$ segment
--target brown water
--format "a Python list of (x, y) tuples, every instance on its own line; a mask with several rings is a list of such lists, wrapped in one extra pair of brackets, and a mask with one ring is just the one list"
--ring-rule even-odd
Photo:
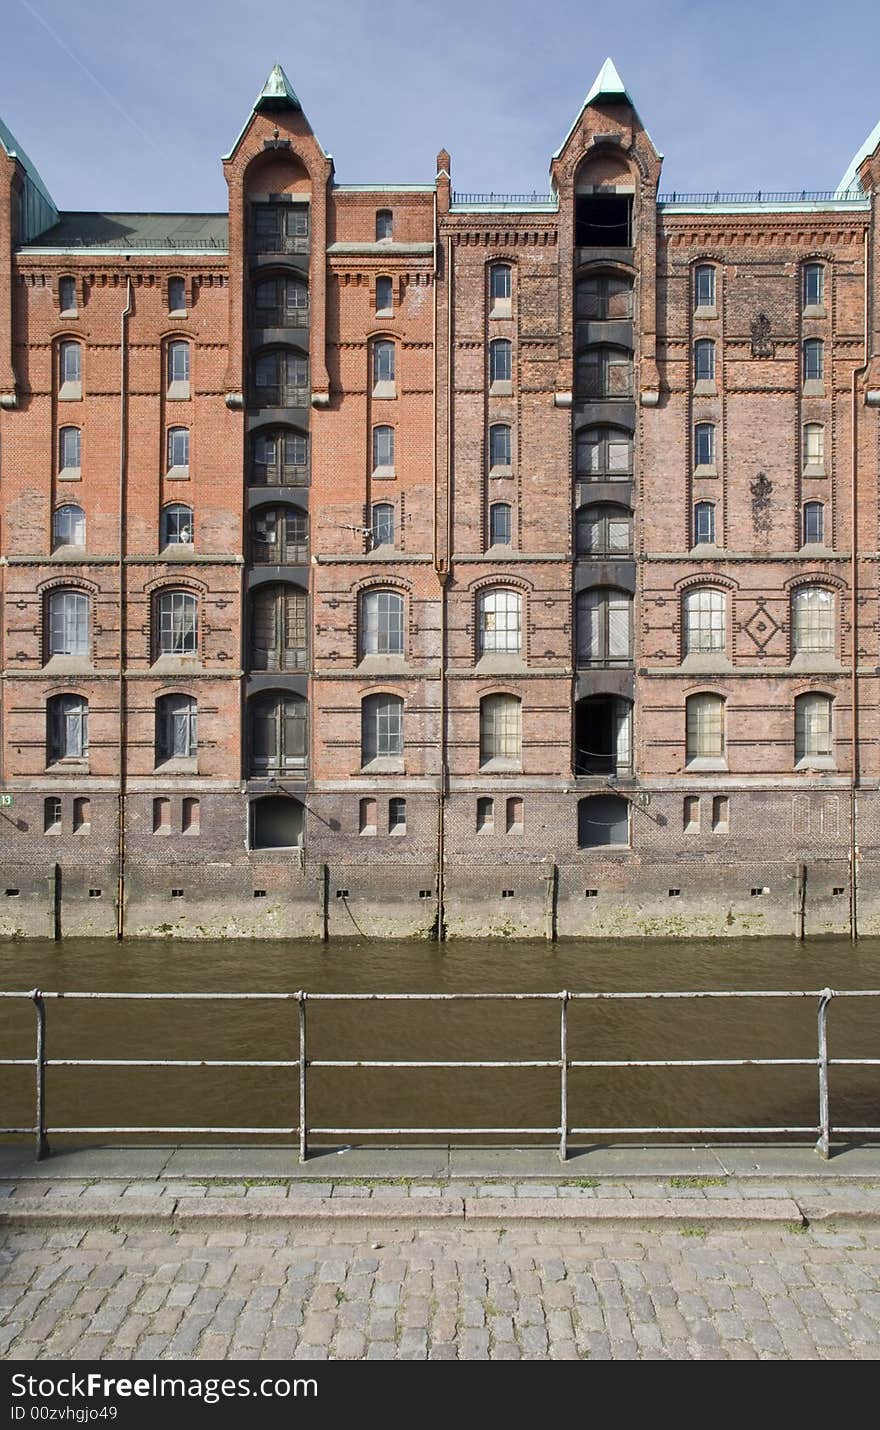
[[(0, 987), (8, 989), (154, 991), (481, 991), (880, 988), (880, 939), (851, 943), (836, 937), (799, 944), (793, 940), (500, 942), (491, 940), (456, 943), (297, 942), (110, 940), (0, 942)], [(313, 1127), (554, 1127), (560, 1118), (558, 1069), (380, 1070), (310, 1069), (308, 1122)], [(299, 1118), (297, 1069), (50, 1069), (46, 1072), (49, 1126), (295, 1126)], [(588, 1069), (569, 1072), (569, 1125), (627, 1127), (816, 1125), (816, 1069)], [(569, 1009), (570, 1058), (815, 1057), (815, 1000), (703, 1000), (695, 1002), (573, 1003)], [(186, 1003), (48, 1002), (48, 1057), (297, 1058), (297, 1007), (295, 1003)], [(310, 1058), (538, 1058), (559, 1056), (559, 1004), (480, 1004), (358, 1003), (309, 1005), (308, 1049)], [(880, 999), (835, 1002), (829, 1015), (830, 1056), (880, 1056)], [(880, 1124), (880, 1069), (831, 1069), (831, 1119), (839, 1125)], [(35, 1012), (26, 1001), (0, 1000), (0, 1057), (33, 1057)], [(33, 1070), (2, 1068), (0, 1072), (0, 1124), (27, 1125), (33, 1121)], [(113, 1139), (54, 1136), (53, 1143)], [(354, 1134), (315, 1140), (355, 1142)]]

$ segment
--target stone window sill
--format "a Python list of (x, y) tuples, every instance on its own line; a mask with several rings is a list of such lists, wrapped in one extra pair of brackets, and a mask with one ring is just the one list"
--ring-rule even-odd
[(44, 669), (54, 674), (77, 675), (90, 675), (94, 673), (94, 667), (92, 662), (88, 657), (78, 656), (52, 655), (45, 661)]
[(166, 478), (169, 480), (189, 480), (190, 473), (188, 466), (173, 466), (166, 471)]
[(844, 668), (832, 652), (802, 652), (792, 655), (789, 665), (790, 670), (812, 673), (840, 673)]
[(155, 767), (155, 774), (168, 775), (182, 774), (193, 775), (198, 773), (196, 757), (174, 757), (158, 763)]
[(173, 401), (177, 401), (190, 400), (190, 381), (176, 381), (169, 384), (166, 394), (166, 400)]
[(495, 397), (508, 396), (512, 396), (513, 392), (513, 385), (512, 381), (506, 380), (498, 380), (491, 383), (489, 390), (489, 395)]
[(506, 299), (495, 299), (492, 304), (489, 314), (490, 318), (501, 318), (508, 319), (512, 317), (512, 299), (508, 298)]
[(380, 675), (409, 674), (409, 667), (402, 654), (370, 654), (362, 657), (357, 667), (359, 672), (365, 675)]
[(375, 317), (392, 317), (394, 312), (393, 308), (383, 308), (381, 309), (375, 309)]
[(824, 304), (818, 304), (816, 305), (806, 305), (803, 309), (802, 317), (806, 318), (824, 318), (827, 316), (826, 309)]
[(186, 318), (188, 315), (188, 311), (185, 307), (180, 309), (170, 310), (167, 316), (171, 318)]
[(484, 655), (477, 660), (475, 667), (476, 674), (484, 675), (515, 675), (523, 673), (527, 668), (519, 652), (498, 652)]
[(805, 478), (825, 478), (827, 474), (824, 464), (807, 464), (802, 471)]
[(714, 757), (696, 757), (686, 761), (685, 769), (689, 772), (725, 772), (729, 769), (726, 759)]
[(60, 470), (58, 474), (58, 481), (75, 482), (81, 481), (82, 477), (81, 472), (81, 468), (67, 467)]
[(396, 471), (394, 466), (378, 466), (373, 469), (372, 476), (374, 480), (394, 480), (396, 477)]
[(82, 386), (81, 382), (73, 382), (69, 381), (63, 383), (60, 388), (58, 395), (58, 401), (74, 401), (82, 399)]
[(522, 761), (504, 758), (495, 758), (481, 764), (479, 768), (481, 773), (511, 773), (522, 774)]
[(503, 466), (497, 465), (490, 467), (489, 474), (491, 478), (512, 478), (514, 474), (512, 466)]
[(78, 308), (73, 308), (69, 309), (60, 310), (59, 317), (66, 320), (79, 318)]
[(717, 318), (717, 307), (714, 305), (697, 305), (694, 310), (694, 318), (700, 320), (713, 319)]
[(688, 672), (724, 672), (732, 669), (731, 663), (726, 653), (722, 652), (716, 653), (707, 652), (703, 653), (694, 653), (685, 655), (681, 662), (681, 670)]
[(373, 759), (362, 765), (362, 773), (373, 775), (386, 774), (405, 774), (405, 763), (402, 757), (390, 756), (381, 756)]
[(698, 396), (713, 396), (717, 395), (717, 388), (715, 380), (706, 380), (704, 379), (695, 381), (694, 390), (694, 394)]
[(372, 395), (374, 399), (392, 399), (397, 397), (395, 381), (382, 381), (375, 384), (372, 391)]
[(89, 774), (89, 760), (81, 758), (72, 757), (58, 760), (54, 762), (47, 764), (46, 769), (47, 773), (58, 774)]
[(795, 769), (800, 771), (819, 770), (836, 770), (836, 762), (833, 756), (806, 756), (795, 763)]
[(201, 668), (201, 662), (197, 655), (176, 655), (164, 654), (156, 658), (151, 667), (151, 671), (155, 674), (186, 674), (199, 672)]
[(810, 379), (803, 382), (803, 395), (806, 397), (824, 397), (825, 393), (824, 380)]
[(712, 478), (717, 477), (718, 473), (716, 464), (701, 464), (694, 467), (694, 477)]

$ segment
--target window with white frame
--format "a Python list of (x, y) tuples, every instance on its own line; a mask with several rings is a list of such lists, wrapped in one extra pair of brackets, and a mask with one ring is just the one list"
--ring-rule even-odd
[(822, 383), (824, 376), (824, 344), (821, 339), (811, 338), (805, 341), (803, 345), (803, 373), (805, 382)]
[(626, 480), (633, 472), (633, 445), (631, 436), (625, 429), (602, 426), (581, 428), (577, 433), (576, 446), (576, 472), (579, 477), (592, 480)]
[(389, 425), (380, 425), (373, 428), (373, 473), (393, 474), (395, 465), (395, 429)]
[(404, 599), (398, 592), (386, 590), (362, 592), (360, 603), (360, 640), (362, 656), (385, 655), (404, 655)]
[(47, 650), (50, 657), (61, 656), (87, 658), (90, 654), (90, 644), (89, 597), (84, 593), (71, 590), (55, 590), (48, 597), (48, 633)]
[(395, 345), (393, 341), (381, 338), (373, 343), (373, 396), (394, 396), (395, 378)]
[(710, 339), (698, 339), (694, 345), (694, 369), (695, 383), (715, 383), (716, 361), (715, 342)]
[(629, 664), (632, 659), (632, 595), (625, 590), (609, 587), (593, 587), (579, 593), (576, 602), (576, 654), (578, 666), (583, 667), (592, 665), (611, 666)]
[(189, 469), (189, 430), (184, 427), (170, 427), (167, 434), (167, 461), (169, 471), (183, 472)]
[(825, 457), (825, 429), (822, 423), (806, 423), (803, 429), (803, 457), (805, 467), (824, 471)]
[(53, 764), (59, 761), (73, 759), (82, 760), (88, 756), (88, 702), (80, 696), (68, 694), (51, 697), (47, 703), (47, 763)]
[(803, 307), (806, 309), (823, 307), (824, 301), (824, 265), (820, 263), (810, 263), (803, 266)]
[(803, 507), (803, 545), (815, 544), (820, 545), (824, 543), (824, 504), (820, 501), (807, 501)]
[(393, 214), (391, 210), (387, 209), (383, 209), (376, 212), (375, 234), (377, 241), (389, 241), (393, 239)]
[(700, 759), (722, 760), (725, 756), (725, 703), (722, 697), (708, 692), (688, 697), (686, 701), (686, 757), (688, 761)]
[(53, 547), (84, 547), (86, 542), (86, 520), (83, 508), (75, 504), (66, 504), (56, 508), (53, 514)]
[(795, 757), (797, 762), (813, 759), (830, 759), (833, 755), (832, 732), (832, 699), (821, 693), (808, 693), (795, 698)]
[(494, 339), (489, 346), (489, 374), (490, 384), (494, 385), (499, 383), (508, 384), (512, 382), (512, 342), (507, 339)]
[(59, 281), (59, 307), (61, 316), (68, 317), (77, 316), (77, 299), (76, 280), (70, 276), (64, 276)]
[(522, 759), (522, 719), (521, 702), (517, 697), (507, 694), (494, 694), (482, 698), (480, 702), (480, 765), (484, 766), (495, 760), (518, 762)]
[(158, 656), (194, 656), (198, 651), (198, 601), (196, 596), (183, 590), (162, 591), (156, 600), (156, 648)]
[(710, 502), (697, 502), (694, 507), (694, 545), (707, 544), (714, 545), (716, 540), (715, 505)]
[(489, 513), (489, 546), (499, 545), (506, 546), (510, 545), (512, 536), (512, 512), (511, 507), (508, 503), (499, 502), (490, 504)]
[(82, 394), (82, 350), (80, 342), (67, 340), (59, 343), (59, 400), (79, 399)]
[(725, 591), (709, 588), (699, 588), (685, 593), (683, 603), (683, 651), (685, 655), (704, 654), (723, 655), (726, 650), (726, 613), (727, 599)]
[(511, 266), (504, 263), (495, 263), (490, 266), (489, 277), (490, 296), (493, 305), (500, 301), (510, 300), (512, 291), (511, 280)]
[(694, 459), (696, 467), (714, 467), (716, 459), (716, 433), (715, 424), (708, 422), (698, 422), (694, 428)]
[(69, 478), (78, 476), (81, 470), (81, 431), (78, 427), (66, 426), (59, 430), (59, 476)]
[(169, 315), (181, 316), (185, 314), (187, 309), (186, 284), (184, 277), (175, 276), (168, 279), (168, 289), (167, 298)]
[(155, 761), (157, 765), (176, 759), (195, 759), (197, 752), (197, 734), (198, 714), (196, 698), (185, 694), (169, 694), (159, 698), (156, 703), (155, 742)]
[(519, 593), (505, 589), (492, 589), (480, 593), (478, 600), (478, 657), (493, 654), (520, 655), (522, 647), (522, 598)]
[(512, 461), (511, 429), (509, 425), (500, 423), (490, 425), (489, 431), (489, 466), (491, 471), (500, 469), (507, 472), (510, 468)]
[[(169, 395), (189, 396), (188, 391), (190, 377), (190, 344), (182, 339), (169, 342), (167, 349), (167, 376)], [(188, 389), (184, 394), (183, 388)]]
[(361, 757), (364, 766), (376, 759), (387, 758), (399, 758), (403, 753), (403, 700), (399, 697), (387, 694), (378, 694), (367, 697), (362, 703), (362, 724)]
[(835, 597), (833, 592), (821, 586), (805, 586), (793, 592), (791, 604), (792, 630), (792, 654), (822, 654), (833, 655), (835, 648)]
[(694, 268), (694, 304), (696, 309), (707, 308), (714, 308), (716, 301), (716, 275), (715, 266), (708, 264), (700, 264)]
[(393, 311), (393, 282), (390, 276), (379, 276), (376, 280), (376, 315), (390, 315)]
[(193, 509), (186, 504), (174, 503), (163, 508), (161, 523), (161, 543), (162, 547), (194, 544), (194, 528)]
[(384, 502), (373, 504), (371, 514), (371, 542), (373, 550), (385, 546), (393, 546), (395, 541), (395, 531), (394, 508), (393, 504)]

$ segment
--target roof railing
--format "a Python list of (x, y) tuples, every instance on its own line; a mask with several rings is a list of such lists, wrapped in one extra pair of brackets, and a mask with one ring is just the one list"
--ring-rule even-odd
[(761, 203), (849, 201), (864, 200), (866, 196), (861, 189), (852, 189), (841, 192), (835, 190), (813, 191), (803, 189), (799, 191), (771, 191), (727, 192), (723, 191), (685, 192), (674, 191), (657, 195), (660, 204), (682, 203), (692, 204)]
[(498, 192), (476, 193), (452, 192), (452, 204), (512, 204), (516, 203), (547, 204), (556, 202), (556, 195), (549, 193), (539, 193), (534, 191), (530, 193), (504, 193)]

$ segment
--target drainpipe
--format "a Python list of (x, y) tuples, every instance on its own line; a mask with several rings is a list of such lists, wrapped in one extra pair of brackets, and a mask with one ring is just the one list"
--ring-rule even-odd
[[(439, 374), (437, 341), (438, 313), (438, 227), (437, 194), (435, 185), (434, 200), (434, 241), (433, 264), (434, 297), (433, 318), (434, 380), (433, 421), (433, 471), (434, 493), (433, 534), (433, 563), (439, 586), (440, 613), (439, 688), (439, 776), (437, 818), (437, 939), (442, 942), (445, 937), (445, 809), (448, 786), (446, 665), (447, 661), (447, 618), (446, 585), (448, 574), (447, 560), (441, 551), (440, 520), (439, 465), (437, 435), (437, 401)], [(451, 337), (448, 331), (447, 339), (446, 486), (447, 511), (449, 504), (450, 441), (451, 415), (451, 381), (449, 373), (451, 354)], [(447, 324), (451, 322), (451, 287), (447, 263)]]
[[(857, 496), (858, 492), (858, 416), (857, 380), (869, 370), (869, 304), (870, 294), (869, 271), (870, 255), (869, 230), (865, 231), (864, 244), (864, 364), (851, 373), (851, 566), (851, 704), (852, 752), (851, 756), (849, 857), (850, 871), (850, 934), (852, 942), (858, 940), (858, 815), (857, 796), (860, 771), (859, 693), (858, 676), (859, 638), (858, 604), (859, 588)], [(873, 224), (874, 205), (872, 201), (870, 228)]]
[(126, 609), (125, 554), (125, 488), (127, 461), (127, 323), (132, 311), (132, 285), (130, 277), (127, 281), (126, 304), (122, 311), (120, 321), (120, 414), (118, 524), (119, 639), (118, 646), (118, 781), (117, 838), (117, 938), (122, 939), (125, 929), (125, 788), (127, 719), (125, 687)]

